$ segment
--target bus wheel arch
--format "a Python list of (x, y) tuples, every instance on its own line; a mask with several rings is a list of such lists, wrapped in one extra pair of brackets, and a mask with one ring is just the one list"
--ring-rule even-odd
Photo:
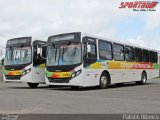
[(100, 77), (99, 82), (99, 87), (102, 89), (107, 88), (107, 85), (110, 84), (111, 84), (111, 80), (110, 73), (109, 72), (105, 70), (106, 71), (103, 71)]

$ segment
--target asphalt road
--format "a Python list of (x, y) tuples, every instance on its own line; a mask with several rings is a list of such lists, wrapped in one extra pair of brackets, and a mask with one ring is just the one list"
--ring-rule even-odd
[(31, 89), (27, 87), (27, 84), (23, 83), (8, 83), (0, 82), (0, 114), (17, 114), (22, 113), (20, 114), (32, 113), (36, 114), (36, 113), (40, 114), (45, 113), (45, 114), (54, 113), (73, 113), (78, 114), (82, 113), (89, 114), (94, 114), (99, 113), (97, 114), (128, 113), (160, 113), (160, 78), (155, 79), (149, 80), (147, 85), (137, 85), (133, 84), (121, 85), (113, 85), (106, 89), (101, 90), (94, 87), (92, 88), (86, 88), (78, 90), (72, 90), (68, 87), (46, 87), (45, 85), (41, 85), (36, 89)]

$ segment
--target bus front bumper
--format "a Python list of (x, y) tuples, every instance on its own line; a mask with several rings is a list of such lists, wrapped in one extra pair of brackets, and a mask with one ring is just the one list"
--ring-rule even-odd
[(55, 79), (49, 78), (45, 76), (45, 80), (46, 84), (50, 85), (63, 86), (85, 86), (83, 84), (81, 75), (77, 76), (73, 78), (59, 79)]

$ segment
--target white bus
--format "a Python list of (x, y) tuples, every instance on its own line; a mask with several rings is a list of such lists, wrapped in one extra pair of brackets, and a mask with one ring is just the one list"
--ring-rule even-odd
[(30, 88), (36, 88), (39, 84), (40, 83), (45, 83), (45, 62), (46, 62), (45, 58), (42, 58), (41, 55), (46, 56), (46, 43), (45, 41), (35, 40), (33, 42), (31, 37), (19, 37), (21, 38), (16, 38), (8, 40), (6, 46), (6, 50), (4, 62), (4, 81), (9, 82), (26, 82)]
[(47, 45), (46, 73), (46, 84), (51, 85), (57, 85), (70, 86), (73, 88), (92, 86), (98, 86), (101, 88), (106, 88), (109, 84), (122, 83), (134, 81), (138, 84), (145, 84), (147, 80), (155, 77), (159, 76), (159, 72), (158, 57), (157, 51), (125, 44), (107, 39), (92, 36), (78, 32), (74, 32), (76, 33), (71, 33), (55, 35), (48, 38)]

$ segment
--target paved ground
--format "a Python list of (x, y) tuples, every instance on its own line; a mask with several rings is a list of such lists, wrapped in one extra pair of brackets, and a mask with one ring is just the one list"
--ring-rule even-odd
[(8, 83), (0, 82), (0, 113), (23, 113), (68, 113), (112, 113), (160, 113), (160, 78), (157, 79), (149, 80), (147, 85), (137, 85), (133, 84), (123, 85), (120, 86), (116, 85), (110, 86), (110, 88), (101, 90), (96, 88), (87, 88), (79, 90), (72, 90), (66, 87), (57, 88), (51, 87), (47, 87), (44, 85), (40, 85), (38, 89), (29, 89), (25, 83)]

